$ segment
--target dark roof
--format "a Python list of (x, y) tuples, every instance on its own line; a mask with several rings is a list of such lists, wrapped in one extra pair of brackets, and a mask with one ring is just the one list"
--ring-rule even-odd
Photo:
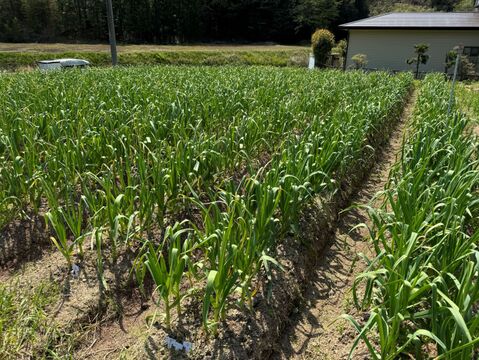
[(340, 27), (347, 29), (367, 29), (382, 28), (393, 29), (397, 28), (406, 29), (479, 29), (479, 12), (468, 12), (446, 13), (434, 12), (432, 13), (391, 13), (372, 17), (340, 25)]

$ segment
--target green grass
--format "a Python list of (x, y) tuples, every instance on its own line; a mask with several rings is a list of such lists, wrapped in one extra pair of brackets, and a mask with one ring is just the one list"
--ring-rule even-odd
[[(293, 50), (213, 50), (163, 51), (146, 51), (124, 52), (119, 53), (119, 64), (127, 66), (138, 65), (260, 65), (283, 66), (306, 66), (309, 54), (309, 49), (297, 49)], [(67, 58), (79, 58), (89, 60), (93, 66), (106, 66), (111, 64), (110, 56), (108, 52), (99, 52), (83, 51), (81, 52), (0, 52), (0, 69), (13, 70), (28, 67), (35, 67), (37, 61), (48, 59)]]
[(33, 287), (27, 286), (16, 281), (13, 281), (9, 284), (0, 284), (0, 358), (5, 359), (32, 358), (42, 358), (48, 355), (48, 348), (51, 342), (56, 341), (58, 334), (51, 316), (51, 306), (59, 301), (60, 293), (60, 289), (58, 285), (48, 282), (42, 282)]
[(457, 95), (456, 95), (458, 103), (461, 109), (474, 119), (475, 123), (479, 121), (479, 82), (468, 84), (459, 83), (456, 89)]

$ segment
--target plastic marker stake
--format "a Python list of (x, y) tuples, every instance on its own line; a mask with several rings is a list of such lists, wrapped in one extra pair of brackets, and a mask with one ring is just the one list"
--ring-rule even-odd
[(183, 347), (187, 354), (188, 352), (189, 354), (189, 352), (192, 348), (192, 343), (188, 342), (184, 342), (183, 345)]
[(72, 266), (71, 275), (75, 278), (77, 278), (79, 276), (80, 268), (78, 265), (74, 264)]
[(308, 68), (309, 69), (311, 70), (314, 69), (315, 65), (315, 58), (313, 54), (310, 54)]
[(174, 348), (177, 351), (184, 350), (188, 353), (192, 349), (193, 345), (191, 342), (187, 342), (185, 341), (184, 343), (178, 342), (174, 339), (169, 337), (170, 336), (166, 336), (165, 339), (165, 343), (168, 349)]

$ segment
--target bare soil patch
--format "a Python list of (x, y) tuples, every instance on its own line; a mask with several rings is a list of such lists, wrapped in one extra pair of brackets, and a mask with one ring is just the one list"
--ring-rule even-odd
[(49, 233), (46, 231), (45, 222), (41, 216), (35, 215), (31, 215), (31, 217), (14, 221), (0, 230), (0, 278), (2, 272), (7, 270), (11, 272), (19, 270), (22, 264), (40, 259), (50, 248)]

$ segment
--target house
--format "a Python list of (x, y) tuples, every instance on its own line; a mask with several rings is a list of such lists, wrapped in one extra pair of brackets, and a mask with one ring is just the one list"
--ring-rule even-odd
[[(412, 70), (411, 66), (406, 63), (407, 59), (414, 56), (414, 45), (424, 43), (430, 45), (427, 53), (429, 57), (427, 64), (421, 65), (420, 72), (445, 72), (446, 54), (455, 47), (462, 45), (464, 54), (468, 56), (470, 61), (476, 65), (476, 71), (479, 71), (479, 11), (474, 12), (452, 13), (390, 13), (344, 24), (340, 27), (349, 31), (346, 67), (353, 65), (352, 57), (356, 54), (365, 54), (367, 58), (366, 68), (371, 69), (397, 71)], [(476, 3), (476, 10), (479, 10), (479, 0)]]

